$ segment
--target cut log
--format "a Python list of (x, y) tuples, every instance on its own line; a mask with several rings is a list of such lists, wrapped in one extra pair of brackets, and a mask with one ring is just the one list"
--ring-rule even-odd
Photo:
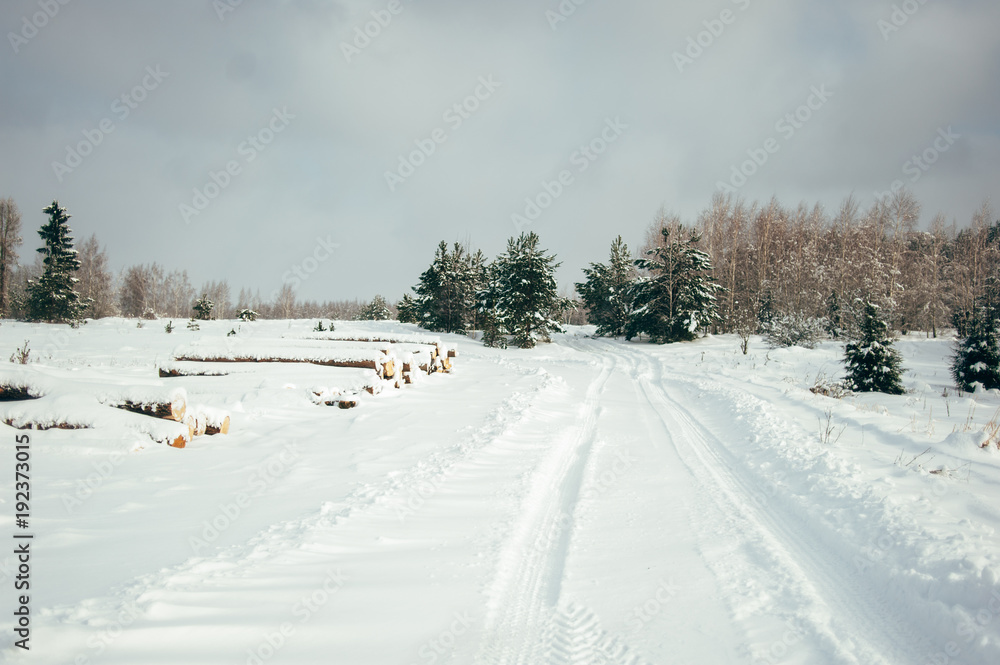
[(52, 429), (71, 430), (91, 429), (91, 425), (87, 424), (65, 422), (49, 423), (45, 423), (12, 418), (8, 418), (2, 421), (7, 425), (20, 430), (29, 430), (44, 431)]
[(186, 409), (186, 401), (181, 395), (168, 402), (138, 402), (126, 401), (120, 404), (113, 405), (118, 408), (135, 413), (146, 415), (158, 418), (180, 422), (184, 420)]
[(227, 414), (221, 421), (211, 422), (208, 423), (206, 429), (206, 434), (210, 436), (219, 434), (228, 435), (230, 428), (230, 418)]
[(192, 437), (203, 436), (207, 430), (207, 420), (204, 415), (205, 414), (193, 412), (187, 414), (183, 422), (188, 425)]
[(438, 337), (418, 334), (394, 334), (390, 333), (380, 334), (354, 334), (346, 333), (342, 334), (332, 333), (310, 335), (303, 339), (322, 340), (334, 342), (372, 344), (385, 343), (407, 347), (416, 346), (432, 347), (431, 356), (448, 355), (448, 348)]
[(158, 372), (160, 378), (198, 377), (221, 377), (228, 376), (228, 373), (214, 370), (205, 370), (201, 371), (194, 369), (185, 369), (178, 367), (159, 367)]
[(0, 402), (23, 401), (37, 399), (41, 396), (40, 392), (34, 390), (28, 386), (5, 384), (0, 384)]

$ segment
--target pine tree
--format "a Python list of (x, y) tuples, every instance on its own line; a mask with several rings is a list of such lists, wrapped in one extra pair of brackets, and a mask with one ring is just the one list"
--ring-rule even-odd
[(958, 344), (954, 354), (951, 367), (953, 376), (959, 388), (967, 392), (974, 392), (977, 383), (984, 389), (1000, 389), (1000, 344), (998, 344), (998, 317), (985, 301), (974, 313), (969, 322), (967, 336)]
[(404, 294), (403, 298), (397, 303), (398, 319), (400, 323), (412, 323), (416, 324), (420, 322), (420, 314), (419, 303), (409, 294)]
[(473, 254), (465, 247), (456, 242), (450, 252), (446, 242), (442, 241), (437, 248), (432, 265), (421, 275), (419, 284), (413, 288), (416, 295), (414, 311), (419, 314), (418, 324), (431, 331), (464, 334), (470, 325), (474, 325), (479, 266), (483, 259), (481, 252)]
[(509, 240), (507, 251), (498, 257), (495, 267), (496, 288), (494, 294), (499, 327), (504, 333), (512, 336), (514, 344), (522, 348), (533, 348), (539, 339), (546, 342), (550, 341), (550, 332), (563, 332), (558, 320), (561, 312), (570, 304), (559, 296), (554, 273), (560, 264), (555, 262), (555, 257), (538, 248), (539, 238), (534, 231)]
[(596, 335), (617, 337), (625, 334), (632, 308), (632, 286), (636, 278), (636, 272), (630, 252), (620, 235), (612, 244), (609, 264), (593, 263), (583, 271), (587, 278), (586, 282), (576, 284), (576, 289), (588, 311), (588, 322), (597, 326)]
[(210, 320), (215, 306), (213, 302), (207, 297), (207, 294), (203, 294), (196, 302), (193, 308), (195, 314), (195, 318), (199, 320)]
[(665, 226), (661, 229), (662, 241), (647, 251), (648, 258), (636, 259), (635, 266), (650, 273), (640, 278), (632, 288), (633, 309), (626, 331), (626, 337), (630, 339), (642, 333), (648, 334), (653, 342), (662, 343), (694, 340), (697, 331), (720, 321), (717, 304), (717, 296), (724, 289), (712, 279), (713, 266), (709, 255), (697, 248), (700, 237), (695, 231), (688, 232), (685, 238), (685, 228), (679, 224), (675, 227)]
[(380, 295), (376, 295), (374, 299), (363, 309), (360, 318), (363, 320), (377, 320), (375, 321), (388, 320), (391, 318), (391, 312), (388, 304), (384, 297)]
[(864, 313), (862, 318), (860, 339), (846, 344), (845, 361), (847, 372), (847, 382), (852, 390), (860, 392), (879, 392), (894, 395), (903, 394), (904, 390), (901, 384), (901, 358), (895, 347), (886, 322), (881, 317), (880, 307), (867, 300), (864, 304)]
[(78, 280), (74, 275), (81, 265), (76, 251), (73, 247), (72, 232), (67, 223), (70, 216), (56, 201), (42, 211), (49, 216), (49, 221), (39, 229), (38, 233), (46, 245), (36, 251), (43, 255), (43, 273), (39, 279), (29, 283), (29, 317), (34, 321), (69, 322), (79, 320), (84, 309), (79, 293), (74, 288)]
[(502, 315), (499, 307), (500, 303), (501, 285), (497, 263), (493, 262), (481, 267), (479, 282), (480, 287), (477, 293), (477, 304), (476, 311), (480, 327), (483, 332), (483, 344), (492, 348), (507, 348), (507, 334), (502, 322)]

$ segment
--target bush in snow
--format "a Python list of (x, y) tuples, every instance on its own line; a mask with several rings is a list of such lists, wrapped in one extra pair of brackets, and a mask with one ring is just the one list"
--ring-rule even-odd
[(239, 320), (245, 322), (251, 322), (256, 321), (259, 315), (256, 311), (249, 309), (244, 309), (240, 311), (238, 316)]
[(959, 388), (967, 392), (974, 392), (977, 385), (985, 389), (1000, 389), (1000, 346), (998, 346), (998, 322), (987, 307), (980, 307), (969, 319), (967, 327), (967, 335), (957, 346), (952, 362), (952, 374)]
[(165, 332), (169, 334), (173, 332), (174, 327), (172, 323), (172, 321), (169, 321), (167, 325), (165, 327)]
[(878, 392), (896, 395), (903, 394), (904, 390), (901, 384), (901, 359), (889, 332), (887, 323), (881, 318), (879, 307), (872, 302), (864, 302), (864, 314), (861, 325), (861, 338), (846, 345), (845, 360), (847, 372), (847, 383), (852, 390), (859, 392)]
[(768, 344), (773, 348), (798, 346), (810, 349), (814, 348), (822, 337), (827, 324), (826, 319), (810, 317), (800, 313), (795, 313), (774, 317), (763, 325), (762, 329)]
[(14, 364), (28, 364), (30, 361), (30, 350), (28, 344), (29, 344), (28, 340), (25, 340), (24, 345), (16, 350), (10, 357), (10, 362)]

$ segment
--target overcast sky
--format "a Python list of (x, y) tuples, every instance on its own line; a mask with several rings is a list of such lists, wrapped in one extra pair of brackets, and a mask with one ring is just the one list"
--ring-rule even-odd
[[(563, 263), (559, 281), (569, 285), (589, 261), (604, 260), (616, 234), (636, 246), (660, 205), (692, 222), (724, 181), (749, 200), (777, 197), (787, 205), (819, 202), (832, 210), (852, 191), (865, 206), (899, 179), (920, 199), (924, 222), (940, 211), (964, 225), (984, 199), (1000, 194), (1000, 4), (994, 0), (908, 0), (897, 4), (884, 0), (723, 0), (684, 3), (629, 0), (272, 0), (5, 0), (0, 7), (5, 42), (0, 48), (0, 196), (14, 196), (24, 219), (25, 258), (38, 246), (43, 207), (55, 198), (69, 210), (77, 239), (96, 233), (116, 269), (148, 261), (188, 270), (195, 286), (213, 278), (271, 293), (296, 269), (308, 277), (297, 290), (305, 299), (400, 297), (427, 266), (439, 240), (469, 242), (494, 257), (519, 230), (534, 230)], [(529, 220), (526, 197), (549, 207)], [(745, 164), (746, 183), (732, 171), (754, 156), (763, 164)], [(934, 164), (909, 161), (923, 154)]]

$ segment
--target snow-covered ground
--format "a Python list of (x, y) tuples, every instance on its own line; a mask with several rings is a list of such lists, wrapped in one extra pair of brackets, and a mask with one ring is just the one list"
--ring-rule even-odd
[[(467, 338), (445, 336), (460, 349), (454, 371), (360, 400), (358, 409), (345, 410), (315, 405), (306, 388), (335, 384), (336, 369), (283, 364), (223, 377), (158, 378), (156, 370), (181, 345), (224, 342), (233, 322), (204, 323), (199, 331), (109, 319), (74, 329), (3, 322), (0, 331), (2, 357), (28, 340), (34, 362), (26, 370), (55, 386), (92, 386), (67, 407), (115, 387), (184, 388), (189, 399), (231, 414), (230, 435), (198, 438), (182, 450), (155, 443), (141, 432), (97, 420), (94, 429), (31, 431), (31, 652), (14, 648), (14, 438), (22, 432), (0, 424), (0, 539), (0, 661), (54, 664), (428, 664), (736, 663), (993, 664), (1000, 662), (1000, 451), (980, 448), (988, 423), (999, 421), (1000, 395), (957, 395), (947, 369), (949, 341), (910, 337), (897, 343), (905, 359), (907, 394), (824, 397), (807, 389), (841, 373), (839, 344), (769, 351), (756, 339), (745, 357), (732, 336), (662, 347), (588, 338), (581, 328), (533, 350), (490, 350)], [(243, 323), (253, 340), (307, 337), (314, 321)], [(417, 331), (395, 323), (337, 324), (374, 333)], [(23, 366), (1, 364), (0, 377), (25, 376)], [(1, 420), (27, 403), (0, 403)]]

